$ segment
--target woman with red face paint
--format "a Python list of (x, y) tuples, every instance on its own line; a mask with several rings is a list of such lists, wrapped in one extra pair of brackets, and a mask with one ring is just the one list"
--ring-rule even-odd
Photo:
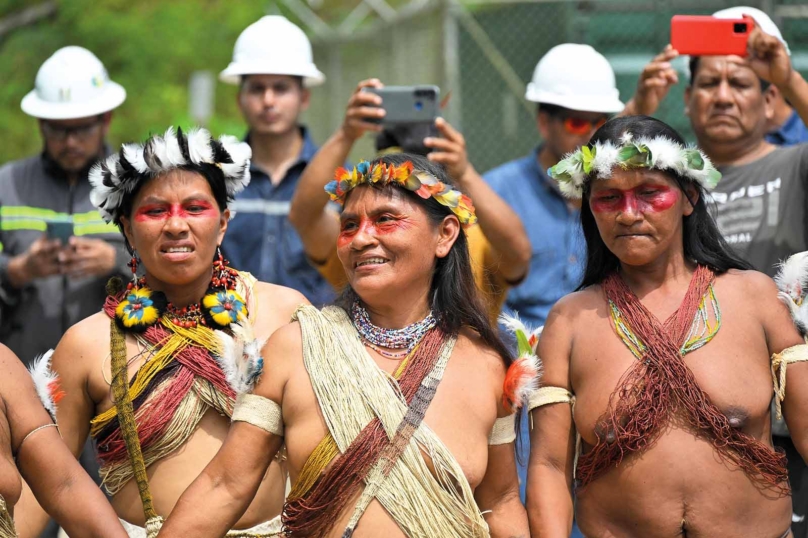
[[(90, 197), (107, 221), (118, 225), (132, 254), (132, 281), (126, 284), (111, 282), (104, 310), (69, 329), (54, 352), (52, 364), (65, 394), (56, 413), (66, 443), (78, 455), (88, 433), (94, 438), (101, 467), (101, 476), (117, 513), (130, 537), (153, 537), (183, 492), (209, 462), (226, 438), (238, 396), (249, 391), (262, 370), (260, 347), (273, 331), (288, 322), (298, 305), (307, 302), (299, 292), (257, 281), (249, 274), (230, 268), (219, 249), (231, 215), (227, 205), (249, 181), (250, 148), (233, 137), (212, 138), (206, 130), (179, 131), (168, 130), (164, 136), (153, 136), (144, 145), (128, 144), (91, 171), (90, 178), (94, 188)], [(219, 534), (261, 536), (277, 536), (286, 479), (285, 463), (280, 458), (273, 461), (246, 495), (244, 513)]]
[[(547, 537), (567, 537), (572, 524), (574, 496), (575, 518), (587, 537), (742, 536), (777, 538), (789, 535), (791, 504), (784, 456), (772, 447), (769, 407), (773, 393), (773, 374), (783, 357), (808, 358), (807, 350), (771, 280), (736, 257), (723, 240), (707, 208), (708, 191), (721, 177), (700, 150), (687, 147), (680, 135), (664, 123), (643, 115), (610, 120), (593, 135), (591, 142), (549, 170), (567, 196), (582, 198), (581, 220), (589, 257), (580, 290), (559, 301), (551, 312), (537, 348), (545, 369), (538, 389), (527, 397), (533, 425), (526, 501), (532, 534)], [(784, 411), (800, 452), (808, 456), (808, 364), (789, 367)]]
[(515, 431), (511, 403), (503, 398), (503, 378), (511, 360), (489, 319), (475, 288), (463, 225), (472, 225), (476, 219), (471, 201), (449, 184), (444, 170), (419, 156), (396, 154), (337, 172), (337, 180), (326, 188), (333, 200), (344, 203), (337, 249), (350, 284), (337, 304), (319, 311), (310, 306), (297, 310), (297, 322), (276, 332), (262, 353), (270, 376), (263, 376), (246, 402), (262, 419), (235, 423), (219, 454), (179, 501), (160, 537), (216, 537), (245, 510), (250, 486), (258, 482), (283, 440), (287, 449), (292, 485), (283, 513), (284, 531), (293, 536), (352, 537), (528, 537), (527, 519), (519, 498), (513, 446)]

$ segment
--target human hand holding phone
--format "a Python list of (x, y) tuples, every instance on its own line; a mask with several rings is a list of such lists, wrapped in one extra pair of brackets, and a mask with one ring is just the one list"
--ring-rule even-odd
[(342, 126), (343, 134), (352, 142), (364, 135), (366, 131), (378, 132), (382, 130), (380, 123), (385, 114), (382, 104), (382, 98), (366, 90), (370, 88), (384, 88), (380, 80), (374, 78), (361, 81), (357, 86), (348, 103)]
[(747, 45), (749, 65), (760, 78), (782, 89), (788, 84), (794, 71), (788, 51), (782, 42), (777, 38), (762, 31), (758, 25), (752, 21), (753, 26)]

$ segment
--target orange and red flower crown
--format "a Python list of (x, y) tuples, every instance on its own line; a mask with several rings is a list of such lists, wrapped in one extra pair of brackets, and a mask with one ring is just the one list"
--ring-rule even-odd
[(466, 226), (475, 224), (477, 219), (472, 201), (469, 197), (451, 186), (442, 182), (428, 172), (414, 169), (412, 162), (408, 161), (400, 165), (394, 165), (381, 162), (377, 162), (372, 165), (366, 161), (361, 161), (351, 171), (341, 167), (336, 170), (334, 180), (326, 185), (325, 190), (333, 201), (343, 204), (347, 193), (354, 188), (363, 184), (384, 186), (389, 185), (394, 185), (413, 192), (423, 199), (434, 198), (437, 202), (451, 210), (457, 217), (462, 225)]

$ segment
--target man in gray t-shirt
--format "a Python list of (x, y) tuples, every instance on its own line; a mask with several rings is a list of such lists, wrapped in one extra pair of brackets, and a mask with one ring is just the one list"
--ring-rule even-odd
[(725, 238), (741, 257), (747, 260), (757, 269), (773, 276), (776, 271), (776, 263), (796, 252), (808, 250), (807, 231), (806, 183), (808, 179), (808, 144), (773, 150), (763, 157), (745, 165), (729, 165), (718, 167), (724, 176), (712, 194), (717, 208), (716, 216), (719, 227)]

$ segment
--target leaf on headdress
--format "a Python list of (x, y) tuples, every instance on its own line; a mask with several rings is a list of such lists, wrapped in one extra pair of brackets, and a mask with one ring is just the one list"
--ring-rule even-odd
[(581, 163), (584, 173), (589, 174), (592, 170), (592, 161), (594, 160), (596, 153), (596, 149), (585, 145), (581, 147)]
[(646, 145), (631, 144), (621, 148), (618, 152), (618, 159), (620, 164), (625, 167), (642, 167), (647, 166), (651, 158), (651, 154), (649, 149)]
[(692, 169), (699, 170), (703, 170), (705, 163), (703, 158), (701, 154), (698, 150), (694, 149), (688, 149), (684, 151), (687, 162), (687, 166)]

